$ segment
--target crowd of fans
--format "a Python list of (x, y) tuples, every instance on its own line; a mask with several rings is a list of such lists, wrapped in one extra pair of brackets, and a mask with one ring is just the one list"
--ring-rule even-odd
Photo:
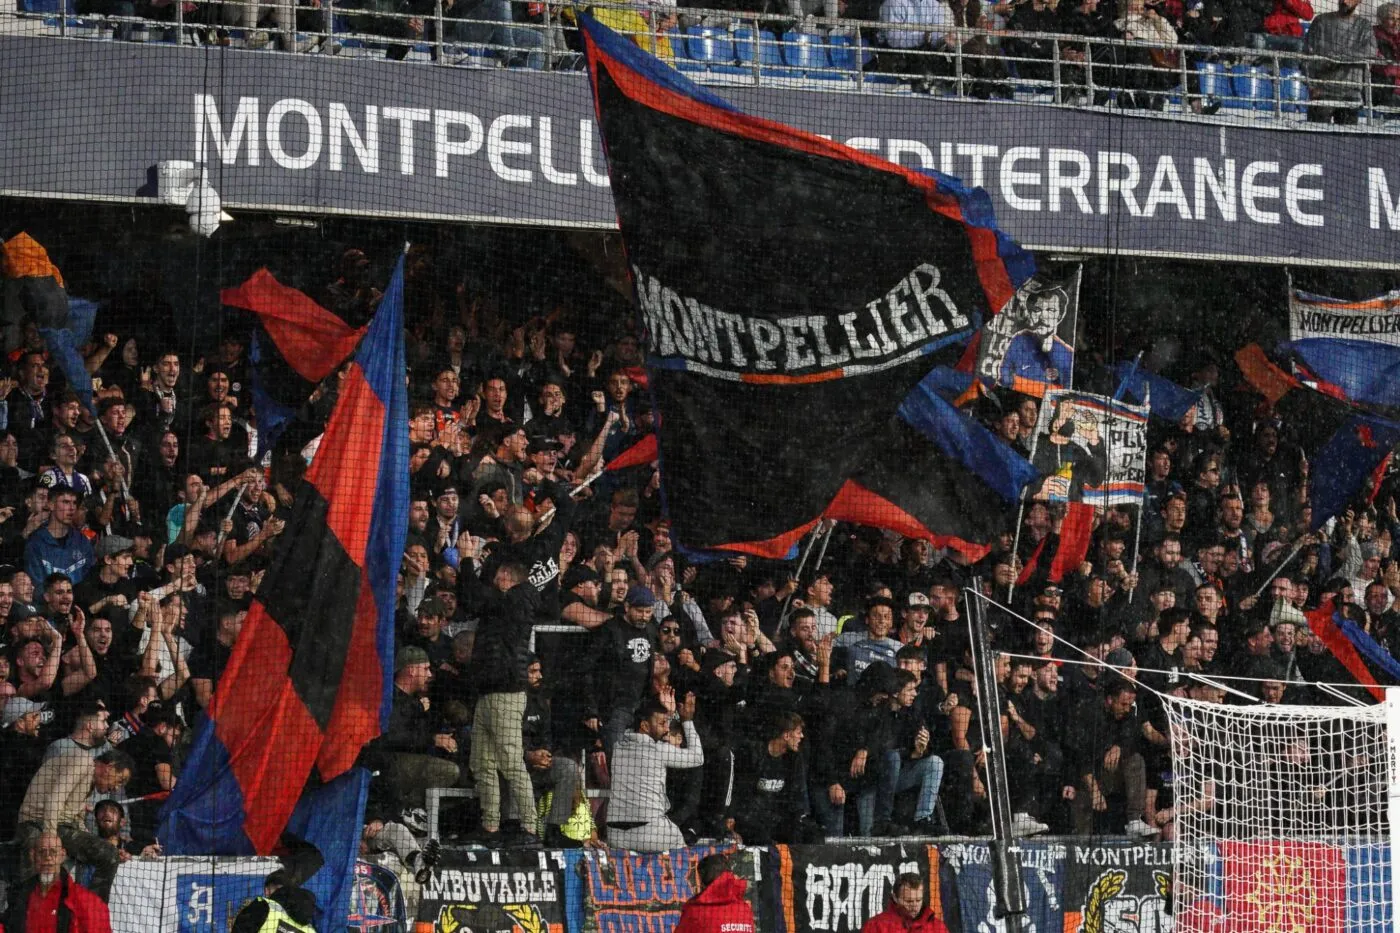
[[(421, 816), (429, 788), (474, 788), (478, 809), (445, 811), (443, 830), (484, 844), (617, 845), (646, 850), (729, 836), (754, 844), (856, 835), (983, 833), (989, 828), (985, 755), (970, 660), (965, 589), (975, 585), (1002, 606), (990, 614), (1017, 832), (1172, 834), (1176, 806), (1217, 806), (1217, 800), (1175, 800), (1161, 692), (1225, 702), (1218, 675), (1265, 703), (1328, 702), (1310, 683), (1352, 680), (1309, 630), (1301, 613), (1331, 594), (1368, 633), (1393, 650), (1400, 641), (1400, 520), (1390, 486), (1310, 536), (1308, 495), (1307, 424), (1286, 424), (1198, 345), (1183, 379), (1203, 395), (1180, 425), (1153, 424), (1142, 524), (1131, 506), (1101, 512), (1087, 558), (1057, 583), (1047, 577), (1058, 539), (1059, 509), (1033, 501), (979, 559), (872, 528), (821, 525), (807, 567), (740, 556), (705, 562), (686, 559), (669, 532), (655, 463), (598, 472), (655, 427), (637, 335), (581, 330), (566, 311), (514, 324), (464, 298), (410, 314), (412, 500), (399, 591), (392, 716), (385, 734), (361, 752), (375, 776), (365, 847), (397, 852), (412, 869), (425, 863)], [(233, 324), (202, 354), (171, 348), (158, 333), (103, 334), (84, 349), (97, 415), (83, 407), (32, 327), (10, 354), (0, 423), (0, 837), (29, 845), (54, 833), (104, 896), (121, 861), (158, 854), (153, 826), (202, 710), (208, 706), (281, 535), (310, 451), (336, 397), (337, 375), (319, 387), (270, 455), (257, 461), (259, 417), (251, 402), (248, 334)], [(996, 390), (972, 411), (1009, 444), (1024, 449), (1037, 418), (1037, 399)], [(355, 250), (317, 300), (358, 325), (378, 300)], [(600, 813), (583, 788), (611, 790)], [(410, 263), (410, 305), (422, 295)]]
[[(813, 16), (864, 20), (873, 24), (861, 30), (867, 47), (876, 53), (865, 68), (915, 77), (915, 86), (927, 90), (953, 87), (955, 72), (962, 73), (960, 91), (982, 98), (1011, 97), (1016, 83), (1051, 85), (1058, 37), (1059, 78), (1068, 99), (1104, 104), (1112, 91), (1119, 106), (1163, 109), (1169, 92), (1178, 87), (1183, 66), (1196, 72), (1203, 64), (1272, 66), (1274, 53), (1304, 53), (1333, 60), (1300, 65), (1312, 99), (1328, 101), (1307, 110), (1314, 122), (1355, 123), (1369, 69), (1372, 106), (1393, 107), (1400, 82), (1400, 4), (1389, 2), (1358, 13), (1361, 0), (1338, 0), (1336, 10), (1316, 9), (1306, 0), (998, 0), (722, 0), (679, 4), (674, 0), (647, 0), (634, 9), (598, 8), (594, 14), (667, 61), (674, 59), (673, 33), (691, 25), (730, 25), (729, 17), (687, 12), (687, 8), (728, 11), (737, 21), (752, 13), (781, 17), (759, 26), (780, 35), (788, 29), (826, 31), (810, 22)], [(383, 37), (387, 56), (403, 60), (415, 43), (437, 41), (439, 0), (343, 0), (334, 4), (335, 23), (322, 0), (275, 3), (232, 1), (186, 3), (180, 16), (208, 42), (228, 44), (228, 27), (242, 27), (247, 45), (261, 47), (275, 41), (283, 50), (339, 49), (327, 34), (336, 31)], [(505, 66), (578, 68), (580, 47), (574, 6), (509, 0), (441, 0), (443, 42), (496, 45)], [(177, 5), (166, 0), (78, 0), (80, 12), (173, 22)], [(1189, 87), (1187, 101), (1194, 112), (1214, 113), (1221, 105), (1219, 88)], [(1131, 40), (1157, 47), (1074, 43), (1073, 38)], [(1177, 53), (1178, 44), (1222, 50)], [(130, 35), (130, 22), (117, 26), (119, 39)], [(1284, 67), (1300, 67), (1286, 56), (1279, 60)], [(320, 39), (297, 39), (298, 34), (322, 34)], [(958, 29), (980, 30), (976, 35), (959, 34)]]

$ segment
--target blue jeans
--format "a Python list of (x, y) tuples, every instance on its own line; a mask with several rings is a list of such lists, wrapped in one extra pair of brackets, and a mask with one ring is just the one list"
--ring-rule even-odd
[(498, 53), (503, 60), (513, 58), (512, 53), (523, 56), (528, 67), (542, 69), (545, 65), (542, 36), (539, 32), (525, 27), (515, 27), (509, 0), (479, 0), (459, 8), (454, 6), (453, 17), (475, 22), (455, 22), (455, 29), (449, 27), (449, 35), (454, 35), (457, 40), (472, 44), (485, 44), (506, 47)]
[[(814, 812), (828, 838), (840, 838), (844, 836), (845, 806), (832, 804), (828, 795), (828, 788), (814, 785), (811, 789), (811, 798)], [(848, 790), (847, 803), (854, 796), (858, 817), (858, 832), (860, 836), (870, 836), (874, 826), (877, 798), (880, 792), (879, 786), (870, 786), (856, 793)]]
[(928, 754), (924, 758), (903, 760), (897, 751), (885, 752), (886, 770), (882, 782), (878, 811), (880, 820), (888, 821), (892, 817), (894, 800), (897, 794), (917, 787), (919, 791), (914, 816), (916, 821), (931, 819), (935, 810), (944, 770), (944, 763), (937, 755)]

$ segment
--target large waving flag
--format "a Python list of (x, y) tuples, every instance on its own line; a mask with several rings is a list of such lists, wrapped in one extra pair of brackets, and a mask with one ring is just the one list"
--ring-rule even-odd
[[(658, 443), (664, 492), (675, 538), (688, 549), (724, 549), (779, 556), (825, 515), (934, 538), (934, 531), (975, 542), (992, 531), (995, 494), (974, 472), (934, 446), (895, 411), (930, 368), (953, 363), (982, 320), (1008, 302), (1032, 271), (1029, 257), (995, 228), (986, 194), (944, 176), (927, 176), (813, 135), (742, 113), (585, 15), (583, 31), (615, 201), (648, 340), (649, 389), (660, 417)], [(900, 489), (911, 484), (895, 467), (924, 481), (920, 490)], [(935, 510), (942, 527), (928, 528)]]
[(1141, 404), (1151, 403), (1151, 415), (1174, 423), (1179, 422), (1199, 403), (1202, 393), (1198, 390), (1187, 389), (1168, 379), (1141, 366), (1139, 361), (1124, 360), (1115, 365), (1112, 371), (1120, 382), (1116, 397), (1125, 397)]
[[(1379, 701), (1384, 699), (1385, 694), (1367, 662), (1377, 665), (1392, 681), (1400, 684), (1400, 665), (1364, 631), (1336, 611), (1333, 599), (1329, 595), (1318, 608), (1305, 614), (1311, 630), (1356, 680), (1358, 684), (1364, 687)], [(1383, 657), (1390, 663), (1379, 663)]]
[(1400, 290), (1357, 301), (1347, 301), (1290, 289), (1290, 341), (1279, 348), (1290, 350), (1319, 378), (1336, 387), (1352, 401), (1400, 408)]
[(1253, 343), (1236, 352), (1236, 361), (1245, 378), (1274, 408), (1290, 427), (1304, 428), (1298, 439), (1308, 459), (1319, 466), (1310, 471), (1309, 488), (1312, 507), (1312, 530), (1317, 530), (1331, 517), (1345, 510), (1348, 504), (1372, 486), (1377, 468), (1400, 442), (1400, 424), (1360, 410), (1346, 401), (1309, 387), (1271, 361), (1259, 346)]
[[(400, 260), (345, 382), (314, 460), (298, 490), (287, 525), (175, 788), (162, 813), (160, 840), (175, 854), (268, 854), (288, 827), (304, 838), (316, 835), (293, 819), (294, 809), (306, 816), (306, 796), (318, 788), (350, 807), (364, 796), (334, 779), (350, 771), (363, 745), (378, 735), (389, 713), (392, 685), (395, 582), (404, 546), (408, 500), (407, 400)], [(314, 812), (310, 815), (359, 829), (362, 812)]]

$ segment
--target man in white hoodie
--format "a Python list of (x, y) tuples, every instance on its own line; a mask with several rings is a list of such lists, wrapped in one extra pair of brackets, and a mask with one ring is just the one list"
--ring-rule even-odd
[(682, 831), (667, 817), (669, 802), (666, 792), (666, 772), (668, 768), (682, 769), (700, 767), (704, 761), (700, 738), (693, 724), (696, 701), (694, 694), (687, 694), (678, 706), (684, 745), (676, 746), (668, 741), (671, 719), (678, 711), (673, 689), (662, 689), (659, 700), (646, 700), (638, 711), (633, 730), (626, 732), (614, 746), (611, 763), (612, 790), (609, 808), (608, 841), (611, 846), (641, 852), (658, 852), (686, 846)]

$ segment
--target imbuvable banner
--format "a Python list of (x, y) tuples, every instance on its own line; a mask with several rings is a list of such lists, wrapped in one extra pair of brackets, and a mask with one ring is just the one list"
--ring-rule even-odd
[(454, 850), (446, 852), (423, 887), (416, 916), (419, 924), (431, 924), (435, 933), (563, 933), (565, 927), (564, 860), (560, 852), (504, 850), (500, 851)]
[(1138, 843), (1106, 841), (1082, 844), (1071, 842), (1068, 846), (1064, 880), (1065, 904), (1063, 932), (1070, 933), (1170, 933), (1175, 927), (1169, 910), (1172, 863), (1170, 844), (1150, 842)]
[(781, 933), (858, 933), (869, 919), (885, 909), (898, 874), (915, 873), (925, 880), (926, 898), (936, 917), (944, 918), (939, 877), (939, 854), (935, 846), (910, 844), (875, 846), (780, 845), (772, 848), (773, 887), (777, 892), (775, 913)]

